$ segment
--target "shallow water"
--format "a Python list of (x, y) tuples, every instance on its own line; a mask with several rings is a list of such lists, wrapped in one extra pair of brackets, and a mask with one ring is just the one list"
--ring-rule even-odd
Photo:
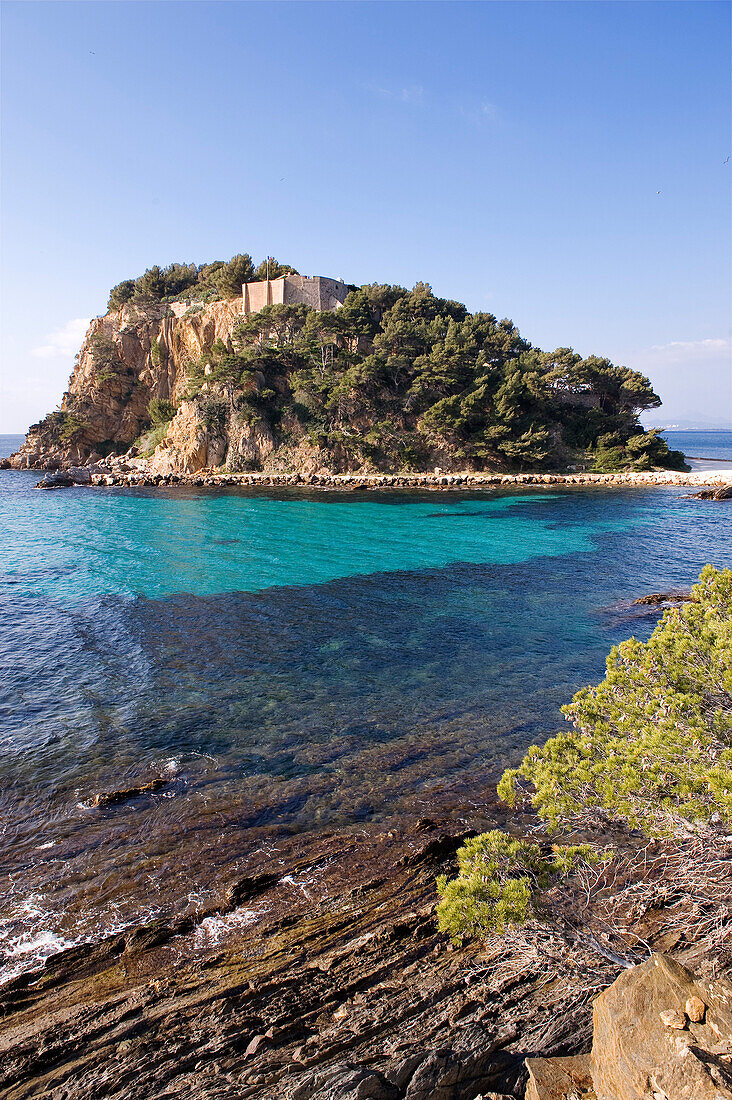
[[(306, 837), (330, 825), (363, 827), (440, 806), (468, 807), (527, 745), (548, 735), (562, 723), (559, 708), (581, 684), (601, 678), (608, 647), (632, 632), (647, 637), (655, 616), (628, 606), (639, 593), (692, 584), (704, 562), (732, 565), (732, 508), (686, 499), (679, 489), (360, 494), (260, 491), (72, 489), (47, 494), (33, 491), (36, 473), (0, 473), (0, 541), (5, 569), (0, 591), (0, 812), (4, 877), (0, 885), (0, 936), (5, 942), (5, 975), (27, 967), (64, 944), (161, 912), (199, 907), (257, 850), (297, 831)], [(94, 793), (146, 781), (159, 773), (171, 780), (162, 792), (102, 811), (87, 808)]]

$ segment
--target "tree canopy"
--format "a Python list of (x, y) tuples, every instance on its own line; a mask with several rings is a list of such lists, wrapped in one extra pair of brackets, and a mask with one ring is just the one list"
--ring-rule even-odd
[[(242, 283), (266, 279), (267, 265), (266, 259), (255, 268), (252, 258), (247, 252), (233, 256), (229, 261), (215, 261), (200, 265), (193, 263), (172, 263), (163, 268), (155, 265), (136, 278), (124, 280), (112, 288), (108, 302), (108, 310), (116, 310), (128, 303), (142, 305), (189, 296), (205, 300), (235, 297), (241, 294)], [(288, 273), (297, 273), (294, 268), (269, 258), (269, 278), (275, 278)]]
[(584, 359), (566, 347), (550, 354), (531, 347), (510, 321), (482, 312), (471, 314), (461, 303), (436, 297), (428, 285), (420, 282), (412, 290), (375, 284), (352, 290), (340, 310), (319, 312), (300, 304), (269, 306), (238, 323), (229, 345), (212, 348), (190, 372), (191, 394), (201, 388), (205, 378), (241, 389), (241, 401), (253, 403), (281, 436), (306, 434), (335, 461), (372, 464), (376, 468), (427, 468), (442, 455), (471, 468), (530, 469), (567, 466), (579, 456), (595, 468), (650, 468), (656, 465), (684, 468), (682, 454), (670, 451), (659, 434), (642, 430), (637, 414), (660, 403), (647, 377), (594, 356)]

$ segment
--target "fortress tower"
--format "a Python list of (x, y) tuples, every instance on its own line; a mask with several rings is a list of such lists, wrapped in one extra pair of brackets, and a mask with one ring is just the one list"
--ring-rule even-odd
[(334, 310), (344, 303), (349, 288), (342, 281), (320, 276), (306, 276), (289, 274), (279, 278), (242, 284), (242, 312), (245, 317), (257, 312), (267, 305), (278, 304), (304, 304), (316, 310)]

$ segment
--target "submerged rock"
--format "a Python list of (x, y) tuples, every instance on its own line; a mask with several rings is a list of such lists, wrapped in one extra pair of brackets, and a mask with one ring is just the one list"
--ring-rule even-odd
[[(268, 1100), (516, 1100), (524, 1096), (527, 1054), (534, 1082), (570, 1080), (573, 1091), (527, 1094), (535, 1100), (592, 1100), (594, 1092), (579, 1090), (592, 1042), (591, 999), (600, 1004), (618, 969), (596, 954), (551, 933), (537, 941), (471, 943), (453, 949), (434, 921), (435, 875), (454, 872), (456, 849), (465, 838), (465, 822), (420, 819), (420, 831), (404, 827), (399, 836), (352, 829), (321, 834), (314, 840), (281, 837), (238, 871), (239, 879), (194, 912), (168, 916), (67, 949), (0, 988), (0, 1095), (15, 1100)], [(646, 999), (636, 974), (649, 971), (646, 965), (626, 971), (607, 1009), (617, 1024), (631, 1071), (642, 1058), (642, 1012), (653, 1013), (651, 1038), (688, 1042), (719, 1032), (717, 1051), (725, 1035), (723, 983), (681, 982), (674, 1000), (667, 985)], [(657, 1013), (669, 1009), (689, 1011), (694, 996), (704, 1003), (706, 1023), (681, 1032), (665, 1029)], [(663, 924), (652, 934), (642, 917), (631, 919), (631, 932), (655, 942)], [(708, 1098), (704, 1092), (665, 1093), (665, 1100)], [(686, 950), (699, 934), (692, 916), (685, 925)], [(214, 922), (221, 932), (209, 940), (200, 933)], [(634, 1093), (608, 1094), (601, 1100), (632, 1100)], [(709, 964), (725, 966), (723, 954), (706, 954)], [(708, 1062), (718, 1070), (721, 1056), (710, 1053)], [(728, 1097), (724, 1084), (716, 1083), (719, 1097)], [(673, 907), (673, 927), (684, 918)], [(308, 896), (299, 886), (308, 874)]]
[(691, 595), (688, 591), (678, 590), (665, 593), (653, 593), (637, 598), (633, 602), (633, 606), (638, 605), (655, 605), (665, 603), (687, 602), (691, 600)]
[(106, 792), (100, 792), (94, 798), (91, 805), (95, 807), (103, 807), (121, 803), (142, 795), (160, 790), (168, 784), (169, 780), (162, 778), (157, 778), (143, 785)]

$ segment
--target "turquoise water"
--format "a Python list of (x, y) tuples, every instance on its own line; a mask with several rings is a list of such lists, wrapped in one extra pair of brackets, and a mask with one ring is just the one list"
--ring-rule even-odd
[[(0, 814), (3, 822), (0, 926), (8, 975), (64, 945), (155, 912), (190, 911), (246, 866), (253, 852), (295, 833), (307, 840), (324, 827), (376, 828), (436, 812), (460, 816), (480, 805), (502, 768), (562, 724), (559, 708), (578, 687), (601, 677), (608, 646), (633, 632), (648, 635), (655, 612), (631, 607), (635, 595), (692, 583), (705, 561), (732, 565), (732, 508), (687, 499), (676, 489), (356, 494), (191, 489), (35, 491), (35, 473), (0, 472), (0, 543), (5, 569), (0, 588)], [(160, 773), (171, 779), (161, 794), (100, 813), (86, 807), (93, 794), (146, 780)]]
[[(39, 598), (76, 600), (105, 594), (158, 599), (178, 593), (201, 595), (239, 591), (252, 592), (275, 586), (318, 584), (353, 575), (442, 567), (454, 562), (515, 563), (533, 557), (591, 550), (594, 537), (623, 521), (597, 514), (576, 525), (557, 526), (550, 496), (507, 496), (446, 503), (439, 495), (420, 500), (368, 498), (356, 505), (345, 495), (313, 499), (273, 499), (175, 490), (133, 491), (76, 489), (44, 495), (40, 501), (28, 493), (28, 482), (37, 480), (37, 474), (16, 474), (0, 503), (0, 518), (6, 571), (2, 590)], [(520, 506), (531, 502), (529, 513)]]

